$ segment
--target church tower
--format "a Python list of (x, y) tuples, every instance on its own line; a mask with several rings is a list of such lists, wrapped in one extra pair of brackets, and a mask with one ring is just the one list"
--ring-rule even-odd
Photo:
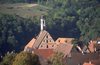
[(46, 26), (45, 23), (45, 19), (44, 21), (43, 17), (42, 15), (40, 21), (42, 22), (40, 23), (41, 27), (41, 31), (45, 30)]

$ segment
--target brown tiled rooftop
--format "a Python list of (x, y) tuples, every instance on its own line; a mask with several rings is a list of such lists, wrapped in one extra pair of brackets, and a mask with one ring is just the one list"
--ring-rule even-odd
[[(95, 63), (95, 61), (94, 60), (96, 60), (100, 58), (100, 57), (98, 53), (88, 53), (88, 54), (85, 54), (84, 55), (82, 53), (78, 53), (78, 52), (76, 53), (76, 52), (73, 52), (71, 53), (71, 58), (67, 58), (67, 63), (68, 65), (78, 65), (78, 64), (83, 64), (84, 62), (88, 62), (91, 61), (92, 64), (94, 64), (94, 65), (98, 65), (98, 64), (95, 64), (98, 63), (98, 62)], [(100, 60), (98, 60), (100, 64)], [(93, 60), (93, 61), (92, 61)]]
[(87, 63), (82, 64), (85, 65), (93, 65), (95, 64)]
[(99, 59), (92, 60), (91, 62), (95, 65), (100, 65), (100, 57), (99, 55)]
[(59, 52), (64, 54), (64, 58), (65, 57), (70, 54), (71, 51), (73, 46), (72, 44), (59, 44), (59, 46), (53, 50), (56, 52)]
[(54, 49), (37, 49), (33, 51), (40, 57), (47, 59), (54, 53), (53, 50)]
[(74, 41), (74, 38), (58, 38), (56, 41), (56, 43), (71, 43), (73, 39)]

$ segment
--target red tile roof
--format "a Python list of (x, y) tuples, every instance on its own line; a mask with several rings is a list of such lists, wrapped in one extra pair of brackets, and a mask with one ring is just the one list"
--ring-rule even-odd
[(82, 64), (85, 65), (93, 65), (95, 64), (87, 63)]
[(40, 57), (47, 59), (54, 53), (53, 50), (54, 49), (37, 49), (33, 51)]
[(71, 51), (73, 46), (72, 44), (59, 44), (59, 46), (53, 50), (56, 52), (59, 52), (64, 54), (64, 58), (65, 57), (70, 54)]
[(92, 60), (91, 62), (95, 65), (100, 65), (100, 57), (99, 55), (99, 59)]
[[(73, 65), (84, 64), (84, 62), (85, 62), (89, 63), (87, 62), (91, 61), (91, 63), (95, 65), (100, 65), (100, 59), (99, 61), (98, 59), (100, 58), (99, 54), (97, 53), (92, 53), (84, 54), (84, 55), (81, 53), (76, 52), (72, 52), (71, 54), (71, 58), (67, 58), (67, 64), (69, 65)], [(94, 60), (98, 60), (98, 61), (99, 62), (94, 62)], [(92, 60), (93, 60), (93, 61), (92, 62)], [(98, 64), (98, 63), (99, 63), (99, 64)]]
[(90, 60), (92, 61), (88, 63), (86, 62), (82, 65), (100, 65), (100, 57), (98, 60), (98, 58), (94, 60)]
[(74, 38), (58, 38), (56, 41), (56, 43), (72, 43), (72, 40), (74, 40)]

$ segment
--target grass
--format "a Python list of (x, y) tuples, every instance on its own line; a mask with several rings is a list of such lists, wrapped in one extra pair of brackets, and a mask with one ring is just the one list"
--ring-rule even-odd
[(13, 14), (18, 15), (22, 17), (27, 18), (37, 16), (39, 16), (43, 14), (47, 14), (47, 12), (49, 9), (50, 8), (42, 5), (35, 4), (21, 3), (17, 3), (15, 4), (0, 4), (0, 13), (9, 14)]

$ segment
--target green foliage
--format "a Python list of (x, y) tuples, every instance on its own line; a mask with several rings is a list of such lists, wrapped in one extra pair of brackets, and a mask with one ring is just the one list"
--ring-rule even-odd
[(28, 19), (29, 18), (34, 19), (34, 16), (39, 16), (43, 14), (47, 14), (47, 11), (52, 8), (41, 5), (37, 4), (21, 3), (16, 3), (14, 4), (0, 4), (0, 13), (9, 14), (13, 15), (17, 15), (24, 18)]
[[(1, 24), (0, 29), (0, 51), (2, 51), (2, 54), (6, 53), (6, 52), (14, 50), (18, 51), (24, 48), (21, 48), (26, 44), (29, 39), (31, 39), (31, 36), (33, 37), (33, 35), (34, 35), (38, 32), (39, 28), (38, 30), (38, 24), (36, 22), (39, 20), (37, 18), (33, 19), (33, 21), (29, 19), (25, 19), (16, 15), (10, 15), (4, 14), (0, 14), (0, 26)], [(27, 34), (31, 34), (30, 36)], [(33, 32), (34, 30), (34, 34)]]
[(39, 59), (37, 55), (31, 53), (23, 52), (19, 52), (21, 53), (17, 54), (17, 56), (16, 56), (14, 61), (13, 64), (14, 65), (40, 65)]
[(64, 65), (63, 62), (63, 54), (61, 53), (56, 53), (50, 58), (49, 63), (51, 65)]
[(2, 63), (1, 61), (0, 65), (12, 65), (13, 62), (16, 55), (15, 53), (7, 53), (3, 58)]
[(0, 63), (0, 65), (40, 65), (39, 59), (37, 55), (31, 53), (25, 52), (21, 52), (17, 54), (16, 54), (12, 52), (11, 53), (7, 53), (3, 58), (3, 59)]
[[(62, 32), (66, 32), (68, 34), (64, 34), (67, 35), (68, 35), (69, 32), (71, 31), (72, 34), (70, 34), (70, 36), (74, 34), (77, 33), (74, 31), (78, 31), (78, 29), (80, 30), (81, 34), (80, 34), (83, 42), (84, 41), (86, 43), (91, 39), (96, 39), (94, 38), (100, 37), (100, 28), (99, 30), (100, 26), (100, 12), (99, 14), (100, 8), (99, 6), (100, 2), (97, 0), (54, 0), (54, 5), (52, 7), (54, 8), (47, 13), (49, 13), (47, 17), (47, 21), (54, 23), (53, 26), (55, 28), (55, 30), (56, 30), (60, 29), (60, 31), (63, 30)], [(48, 24), (51, 28), (52, 26), (50, 24), (52, 23)], [(55, 23), (59, 23), (60, 21), (60, 25)], [(60, 36), (62, 34), (61, 32)], [(71, 22), (71, 26), (70, 24)], [(71, 28), (72, 26), (72, 30)], [(68, 29), (68, 32), (67, 31)], [(73, 32), (75, 33), (72, 33)]]
[(30, 3), (37, 2), (39, 0), (0, 0), (0, 3)]
[[(80, 15), (78, 22), (77, 20), (77, 25), (79, 28), (81, 32), (82, 40), (87, 43), (90, 39), (97, 39), (95, 38), (100, 37), (99, 33), (100, 35), (100, 28), (99, 30), (100, 26), (100, 18), (99, 20), (100, 13), (97, 12), (100, 11), (100, 9), (98, 5), (100, 5), (96, 2), (98, 1), (92, 0), (90, 1), (84, 1), (85, 6), (81, 6), (82, 10), (81, 8), (80, 11), (79, 15)], [(89, 3), (89, 7), (88, 5)]]

